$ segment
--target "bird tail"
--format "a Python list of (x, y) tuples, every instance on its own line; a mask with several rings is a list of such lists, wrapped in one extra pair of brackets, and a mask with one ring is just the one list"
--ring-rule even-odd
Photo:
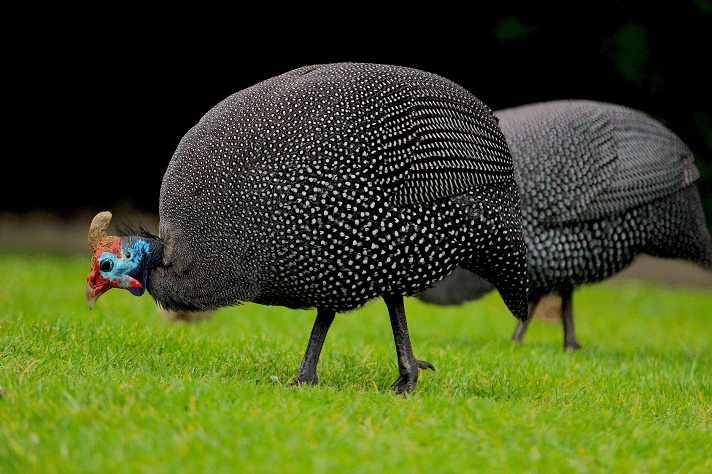
[(650, 234), (649, 248), (644, 252), (656, 256), (666, 258), (679, 258), (694, 262), (704, 267), (712, 269), (712, 239), (706, 223), (701, 201), (696, 185), (692, 183), (675, 194), (657, 201), (652, 206), (652, 225), (656, 226), (657, 231)]
[[(502, 227), (495, 233), (489, 236), (491, 240), (483, 254), (487, 257), (478, 256), (472, 260), (461, 264), (462, 268), (471, 272), (494, 285), (508, 308), (516, 318), (522, 321), (526, 321), (528, 317), (528, 276), (527, 271), (526, 248), (521, 229), (513, 224), (516, 219), (505, 217), (500, 220)], [(520, 218), (520, 214), (517, 212), (513, 217)], [(502, 234), (507, 235), (507, 239), (500, 238)], [(502, 239), (506, 243), (501, 243)]]
[(479, 299), (494, 290), (495, 288), (492, 284), (475, 274), (460, 268), (456, 268), (454, 272), (437, 282), (429, 289), (418, 294), (418, 298), (425, 302), (444, 306), (453, 305), (460, 305), (469, 301)]
[(705, 267), (712, 270), (712, 240), (706, 220), (700, 197), (695, 183), (683, 189), (684, 198), (688, 200), (690, 208), (690, 221), (689, 232), (693, 241), (693, 249), (696, 249), (697, 256), (693, 256), (692, 260)]

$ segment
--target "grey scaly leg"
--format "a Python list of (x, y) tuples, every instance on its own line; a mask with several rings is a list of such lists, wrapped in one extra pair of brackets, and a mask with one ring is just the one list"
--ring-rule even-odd
[(567, 350), (575, 351), (581, 348), (581, 346), (577, 340), (575, 332), (573, 313), (573, 290), (569, 290), (561, 293), (562, 302), (562, 318), (564, 329), (564, 349)]
[(324, 341), (335, 316), (335, 311), (318, 309), (316, 320), (314, 324), (303, 360), (298, 373), (294, 381), (291, 385), (308, 384), (314, 385), (318, 384), (319, 380), (316, 369)]
[(526, 322), (519, 321), (517, 326), (510, 340), (517, 342), (522, 343), (524, 336), (533, 317), (534, 312), (540, 301), (540, 299), (536, 299), (528, 302), (528, 317)]
[(432, 364), (419, 360), (414, 357), (406, 321), (402, 295), (382, 295), (387, 306), (393, 331), (397, 355), (400, 376), (392, 385), (389, 389), (402, 393), (412, 391), (415, 387), (418, 377), (418, 369), (430, 369), (435, 370)]

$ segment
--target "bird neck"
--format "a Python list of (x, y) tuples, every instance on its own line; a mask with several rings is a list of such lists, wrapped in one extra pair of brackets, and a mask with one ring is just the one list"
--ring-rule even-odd
[(163, 252), (164, 244), (158, 238), (148, 238), (144, 236), (132, 236), (131, 239), (135, 242), (133, 246), (134, 249), (141, 252), (140, 263), (132, 272), (130, 276), (134, 278), (140, 282), (141, 286), (128, 289), (131, 293), (137, 296), (141, 296), (144, 291), (148, 289), (149, 276), (154, 269), (158, 266), (163, 265)]

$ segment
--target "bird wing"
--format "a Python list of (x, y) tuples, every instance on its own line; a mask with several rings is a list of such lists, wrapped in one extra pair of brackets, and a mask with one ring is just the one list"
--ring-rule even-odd
[(507, 138), (516, 165), (515, 175), (521, 188), (522, 206), (533, 221), (545, 224), (555, 224), (594, 219), (618, 213), (669, 194), (693, 182), (699, 175), (692, 162), (692, 154), (682, 140), (660, 122), (643, 113), (621, 106), (589, 101), (555, 101), (510, 109), (497, 112), (503, 130)]
[(605, 214), (617, 213), (666, 196), (691, 184), (699, 177), (699, 173), (693, 163), (693, 154), (686, 144), (671, 130), (661, 122), (644, 113), (623, 107), (608, 106), (605, 113), (610, 116), (613, 124), (612, 136), (618, 164), (613, 178), (603, 190), (593, 197), (581, 217), (585, 219), (595, 218)]
[(414, 204), (459, 195), (478, 185), (513, 180), (513, 164), (505, 139), (491, 110), (466, 90), (446, 80), (434, 81), (425, 76), (382, 92), (382, 102), (388, 106), (379, 123), (376, 153), (380, 156), (373, 180), (389, 192), (391, 201), (397, 204)]

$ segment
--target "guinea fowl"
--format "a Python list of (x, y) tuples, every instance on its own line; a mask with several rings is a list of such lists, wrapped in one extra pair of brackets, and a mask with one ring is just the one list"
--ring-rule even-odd
[[(682, 140), (661, 122), (642, 112), (612, 104), (589, 101), (555, 101), (512, 108), (496, 112), (514, 160), (516, 179), (520, 186), (524, 238), (526, 243), (529, 280), (529, 311), (530, 317), (543, 296), (555, 291), (561, 296), (565, 348), (575, 350), (581, 347), (575, 335), (573, 313), (573, 289), (583, 284), (600, 281), (627, 267), (640, 252), (660, 257), (686, 259), (710, 268), (712, 264), (712, 243), (706, 226), (700, 198), (694, 183), (699, 174), (693, 163), (693, 154)], [(486, 280), (463, 270), (458, 270), (419, 296), (426, 301), (441, 304), (458, 304), (478, 297), (494, 289)], [(519, 323), (512, 338), (521, 342), (532, 318)]]
[(319, 382), (316, 369), (325, 336), (337, 312), (352, 310), (381, 295), (388, 307), (396, 348), (400, 376), (390, 388), (403, 393), (414, 389), (419, 370), (434, 367), (414, 357), (406, 322), (402, 296), (418, 293), (460, 265), (485, 276), (496, 285), (508, 307), (518, 319), (527, 316), (525, 249), (521, 231), (521, 210), (508, 147), (492, 111), (465, 89), (448, 80), (426, 72), (394, 66), (348, 63), (303, 67), (265, 81), (230, 96), (207, 113), (182, 139), (165, 173), (161, 187), (159, 234), (119, 229), (120, 238), (105, 235), (111, 214), (100, 213), (91, 224), (89, 239), (93, 257), (86, 292), (88, 306), (110, 287), (126, 288), (136, 296), (147, 290), (162, 308), (178, 311), (201, 311), (248, 302), (297, 308), (317, 308), (317, 316), (295, 384)]

